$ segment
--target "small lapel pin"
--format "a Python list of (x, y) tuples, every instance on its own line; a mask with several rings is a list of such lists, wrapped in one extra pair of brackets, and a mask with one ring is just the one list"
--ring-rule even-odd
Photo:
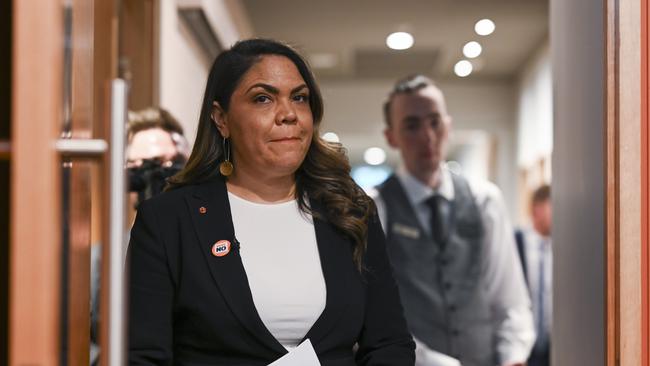
[(207, 210), (206, 208), (202, 206), (202, 207), (199, 208), (199, 212), (202, 214), (204, 214), (208, 211)]
[(222, 257), (226, 255), (230, 252), (231, 247), (231, 243), (227, 240), (218, 240), (212, 247), (212, 251), (211, 249), (212, 254), (216, 257)]

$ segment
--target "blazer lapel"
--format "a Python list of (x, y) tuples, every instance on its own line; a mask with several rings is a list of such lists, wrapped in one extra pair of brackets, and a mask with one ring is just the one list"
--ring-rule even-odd
[[(277, 356), (287, 353), (286, 349), (281, 345), (264, 325), (254, 305), (247, 277), (244, 269), (236, 242), (230, 207), (225, 182), (220, 178), (216, 178), (207, 182), (197, 185), (192, 196), (186, 196), (187, 201), (193, 223), (199, 240), (198, 244), (207, 262), (213, 278), (233, 313), (245, 328), (249, 331)], [(231, 244), (230, 252), (223, 256), (216, 256), (212, 254), (212, 247), (218, 240), (228, 240)]]
[[(349, 303), (349, 285), (352, 280), (353, 267), (351, 242), (335, 230), (332, 225), (322, 219), (313, 218), (315, 229), (318, 249), (324, 278), (326, 286), (326, 307), (302, 340), (310, 339), (314, 346), (329, 333), (337, 323), (338, 319), (343, 315)], [(323, 210), (318, 202), (311, 200), (312, 209), (322, 214)]]

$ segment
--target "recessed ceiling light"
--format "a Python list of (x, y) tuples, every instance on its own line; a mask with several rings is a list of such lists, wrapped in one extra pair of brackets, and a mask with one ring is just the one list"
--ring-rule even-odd
[(463, 54), (468, 58), (474, 58), (478, 57), (481, 53), (482, 52), (482, 48), (480, 44), (478, 42), (474, 41), (469, 41), (471, 42), (466, 43), (463, 48)]
[(412, 47), (414, 43), (414, 38), (410, 33), (404, 32), (395, 32), (386, 37), (386, 45), (390, 48), (396, 50), (403, 50), (408, 49)]
[(386, 154), (384, 150), (378, 147), (372, 147), (367, 149), (364, 153), (364, 160), (370, 165), (379, 165), (385, 162), (386, 158)]
[(332, 132), (328, 132), (324, 134), (323, 133), (322, 138), (325, 140), (329, 142), (333, 142), (337, 143), (340, 142), (339, 136), (336, 133)]
[(478, 21), (475, 25), (475, 31), (477, 34), (482, 36), (486, 36), (494, 32), (495, 28), (495, 24), (492, 20), (488, 19), (483, 19)]
[(456, 63), (454, 67), (454, 71), (457, 76), (461, 77), (465, 77), (471, 74), (473, 69), (473, 67), (470, 61), (466, 60), (461, 60)]

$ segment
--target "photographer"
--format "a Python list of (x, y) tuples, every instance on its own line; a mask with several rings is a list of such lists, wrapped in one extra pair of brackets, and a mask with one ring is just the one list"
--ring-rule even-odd
[(159, 193), (165, 188), (167, 178), (175, 174), (183, 168), (189, 153), (189, 147), (187, 141), (183, 135), (183, 129), (173, 116), (163, 109), (159, 108), (148, 108), (140, 111), (129, 112), (128, 117), (129, 122), (127, 137), (127, 164), (131, 207), (136, 208), (138, 203)]
[[(181, 170), (186, 163), (189, 152), (189, 145), (183, 134), (182, 126), (171, 114), (162, 108), (151, 107), (138, 111), (130, 111), (128, 115), (127, 138), (127, 169), (129, 193), (129, 222), (133, 222), (138, 205), (143, 201), (162, 192), (166, 184), (167, 179)], [(101, 264), (101, 246), (98, 242), (91, 246), (91, 337), (90, 364), (95, 366), (99, 360), (99, 352), (98, 339), (99, 295)]]

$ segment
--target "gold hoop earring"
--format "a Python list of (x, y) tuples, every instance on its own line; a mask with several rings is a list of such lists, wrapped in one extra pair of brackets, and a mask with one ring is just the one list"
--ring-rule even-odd
[(225, 177), (227, 177), (231, 175), (233, 171), (234, 167), (231, 161), (230, 160), (230, 144), (228, 139), (227, 138), (223, 138), (223, 143), (224, 159), (225, 160), (220, 163), (219, 168), (220, 173)]

